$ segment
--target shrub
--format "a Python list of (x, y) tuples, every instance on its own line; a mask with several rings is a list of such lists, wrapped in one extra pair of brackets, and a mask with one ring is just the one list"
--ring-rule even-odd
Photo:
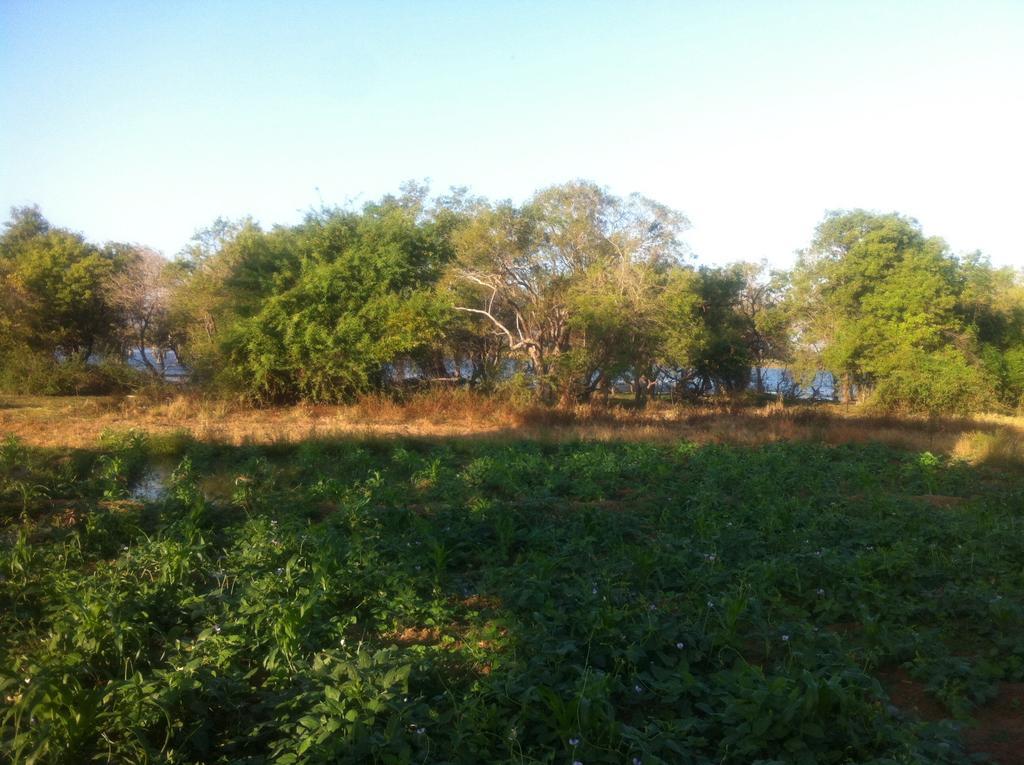
[(907, 348), (889, 357), (878, 375), (876, 384), (870, 395), (869, 403), (884, 410), (934, 415), (943, 414), (965, 414), (983, 409), (994, 403), (993, 387), (990, 380), (980, 368), (971, 364), (958, 350), (949, 348), (929, 353), (916, 348)]
[(146, 383), (147, 379), (144, 374), (119, 361), (104, 360), (98, 363), (90, 363), (75, 359), (60, 361), (46, 354), (21, 349), (0, 355), (0, 390), (10, 393), (28, 395), (101, 395), (135, 390)]

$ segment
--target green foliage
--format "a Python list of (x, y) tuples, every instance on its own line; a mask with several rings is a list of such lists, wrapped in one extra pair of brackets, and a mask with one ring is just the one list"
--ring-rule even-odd
[(109, 335), (114, 319), (105, 292), (106, 282), (118, 264), (108, 254), (89, 244), (79, 235), (63, 229), (51, 228), (36, 208), (12, 209), (12, 218), (0, 240), (0, 273), (4, 280), (4, 289), (13, 293), (8, 304), (17, 311), (10, 320), (15, 325), (18, 337), (30, 348), (36, 351), (85, 358)]
[(66, 394), (103, 393), (128, 390), (138, 384), (138, 375), (117, 360), (116, 352), (121, 318), (111, 296), (111, 283), (128, 264), (123, 249), (97, 248), (78, 234), (51, 226), (36, 207), (14, 208), (0, 240), (0, 389), (18, 393)]
[[(245, 226), (217, 253), (198, 265), (183, 289), (196, 285), (193, 305), (184, 308), (194, 326), (190, 351), (201, 373), (206, 371), (257, 402), (296, 400), (338, 401), (383, 385), (389, 368), (438, 339), (446, 308), (430, 289), (448, 253), (442, 222), (421, 220), (422, 208), (408, 201), (392, 199), (366, 207), (361, 215), (333, 211), (311, 216), (300, 226), (264, 234), (252, 225)], [(198, 296), (205, 290), (218, 296), (207, 306)]]
[[(957, 726), (921, 722), (893, 707), (878, 671), (900, 666), (958, 718), (991, 699), (999, 681), (1024, 681), (1024, 613), (1019, 573), (1021, 483), (1008, 474), (875, 446), (780, 444), (754, 449), (686, 444), (310, 443), (285, 447), (230, 447), (179, 441), (177, 454), (137, 433), (107, 434), (95, 451), (63, 454), (0, 441), (0, 507), (5, 530), (0, 543), (0, 752), (16, 762), (483, 762), (692, 763), (807, 762), (968, 763)], [(918, 494), (969, 495), (956, 510), (934, 508)], [(137, 482), (160, 469), (162, 492), (140, 495)]]
[(607, 392), (618, 374), (630, 368), (635, 379), (649, 372), (655, 360), (657, 341), (656, 305), (666, 271), (677, 268), (687, 253), (680, 236), (689, 224), (681, 214), (640, 195), (619, 198), (593, 183), (578, 181), (540, 190), (521, 208), (507, 203), (481, 207), (454, 235), (456, 258), (449, 271), (449, 280), (457, 284), (456, 310), (476, 316), (480, 333), (494, 335), (512, 352), (529, 364), (541, 396), (571, 404), (600, 390)]
[(569, 288), (567, 302), (571, 315), (568, 324), (573, 336), (573, 347), (561, 353), (553, 365), (556, 377), (568, 398), (586, 398), (596, 391), (606, 390), (614, 380), (624, 376), (646, 374), (658, 356), (662, 339), (658, 298), (664, 282), (663, 270), (633, 264), (627, 275), (610, 273), (608, 268), (592, 268)]
[(1014, 408), (1024, 404), (1024, 281), (1009, 268), (993, 269), (988, 261), (976, 253), (962, 259), (959, 272), (962, 286), (959, 297), (957, 311), (979, 344), (981, 358), (987, 373), (994, 383), (996, 394), (1003, 403)]
[(870, 401), (886, 410), (928, 413), (932, 415), (951, 414), (966, 414), (991, 408), (993, 401), (991, 380), (980, 366), (968, 363), (963, 354), (952, 348), (939, 349), (929, 352), (913, 348), (904, 347), (895, 349), (887, 356), (874, 365), (877, 382), (871, 393)]
[(44, 352), (36, 352), (24, 347), (0, 349), (0, 390), (14, 394), (31, 395), (101, 395), (126, 392), (137, 389), (146, 382), (142, 374), (123, 363), (109, 360), (93, 363), (76, 358), (59, 361), (52, 355)]
[(431, 201), (426, 187), (408, 183), (400, 193), (356, 209), (324, 209), (309, 213), (301, 224), (264, 230), (252, 220), (218, 221), (196, 236), (174, 264), (136, 244), (91, 245), (81, 235), (50, 225), (36, 208), (15, 209), (0, 239), (0, 388), (15, 392), (85, 393), (127, 390), (139, 381), (116, 362), (131, 348), (173, 349), (190, 371), (192, 385), (257, 404), (344, 401), (371, 391), (399, 392), (422, 381), (469, 384), (488, 392), (504, 391), (567, 405), (607, 397), (630, 384), (640, 405), (649, 391), (674, 379), (678, 395), (711, 395), (765, 388), (766, 369), (784, 367), (804, 384), (823, 371), (833, 374), (841, 400), (861, 399), (883, 409), (931, 413), (1016, 408), (1024, 402), (1024, 280), (1012, 269), (995, 269), (979, 252), (955, 258), (941, 239), (925, 236), (913, 218), (858, 210), (830, 212), (792, 273), (767, 272), (764, 263), (692, 268), (682, 236), (689, 224), (683, 215), (639, 194), (619, 197), (591, 182), (577, 181), (541, 189), (522, 205), (486, 202), (458, 189)]
[(738, 309), (745, 280), (741, 268), (712, 269), (703, 267), (696, 271), (682, 271), (674, 274), (663, 298), (665, 309), (665, 341), (663, 357), (667, 366), (683, 370), (686, 377), (703, 393), (712, 386), (725, 391), (741, 391), (749, 384), (752, 355), (747, 335), (749, 325)]
[(959, 261), (950, 255), (943, 240), (924, 237), (915, 221), (894, 214), (880, 215), (858, 210), (832, 212), (820, 225), (811, 249), (801, 255), (794, 277), (793, 303), (804, 348), (820, 355), (820, 363), (840, 380), (841, 394), (848, 398), (856, 387), (862, 397), (890, 409), (965, 412), (987, 405), (999, 394), (1012, 399), (1012, 390), (1000, 383), (1002, 360), (985, 358), (977, 339), (1006, 326), (1006, 316), (994, 309), (991, 294), (993, 272), (976, 258)]

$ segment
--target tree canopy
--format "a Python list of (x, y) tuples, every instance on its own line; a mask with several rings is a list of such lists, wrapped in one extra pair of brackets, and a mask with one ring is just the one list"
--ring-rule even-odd
[(35, 369), (53, 392), (83, 385), (59, 383), (67, 369), (92, 374), (103, 364), (118, 364), (131, 351), (159, 378), (163, 351), (172, 348), (191, 371), (191, 384), (261, 403), (297, 401), (338, 402), (375, 390), (399, 390), (418, 379), (459, 382), (490, 391), (515, 371), (538, 399), (566, 404), (605, 398), (625, 384), (641, 402), (650, 389), (687, 396), (769, 392), (768, 369), (786, 367), (800, 381), (831, 373), (839, 399), (862, 400), (883, 408), (934, 413), (1020, 406), (1024, 397), (1024, 281), (1020, 272), (994, 268), (980, 252), (955, 256), (940, 237), (926, 236), (917, 222), (903, 215), (856, 210), (828, 212), (790, 272), (770, 271), (764, 264), (696, 265), (684, 239), (689, 223), (683, 214), (640, 195), (617, 196), (595, 183), (576, 181), (543, 189), (521, 204), (477, 198), (460, 189), (432, 198), (425, 186), (413, 184), (363, 207), (311, 210), (299, 224), (265, 229), (250, 219), (217, 221), (197, 235), (173, 262), (137, 244), (92, 244), (80, 234), (50, 224), (37, 207), (14, 208), (0, 238), (0, 384), (11, 389)]

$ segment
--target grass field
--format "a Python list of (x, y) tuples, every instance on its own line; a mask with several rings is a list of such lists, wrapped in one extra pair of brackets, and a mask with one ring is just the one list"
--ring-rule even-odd
[(784, 405), (774, 400), (759, 406), (718, 403), (679, 406), (656, 400), (640, 411), (621, 399), (608, 406), (586, 405), (567, 410), (506, 401), (456, 389), (432, 391), (400, 403), (386, 397), (367, 397), (350, 406), (298, 406), (254, 409), (194, 396), (62, 397), (0, 396), (0, 434), (14, 435), (30, 446), (92, 448), (104, 431), (136, 428), (158, 436), (180, 436), (233, 445), (291, 443), (330, 438), (471, 438), (558, 441), (613, 441), (723, 443), (751, 445), (785, 441), (809, 441), (832, 444), (879, 443), (903, 449), (940, 453), (974, 462), (1024, 464), (1024, 416), (990, 415), (936, 418), (883, 416), (855, 407), (821, 403)]
[[(19, 434), (0, 445), (0, 669), (3, 755), (17, 762), (295, 763), (966, 763), (976, 756), (1017, 763), (1024, 746), (1024, 476), (1014, 458), (1017, 421), (1006, 418), (954, 423), (904, 422), (902, 440), (868, 437), (902, 425), (839, 413), (733, 412), (676, 414), (561, 416), (493, 411), (497, 428), (447, 432), (452, 412), (412, 418), (418, 439), (340, 432), (371, 409), (323, 410), (318, 432), (303, 433), (299, 409), (262, 413), (279, 427), (255, 436), (261, 412), (209, 414), (237, 432), (201, 433), (196, 421), (154, 427), (159, 409), (134, 414), (149, 432), (93, 431), (131, 418), (131, 404), (101, 401), (59, 414), (72, 403), (6, 399), (0, 430)], [(956, 457), (965, 437), (975, 451)]]

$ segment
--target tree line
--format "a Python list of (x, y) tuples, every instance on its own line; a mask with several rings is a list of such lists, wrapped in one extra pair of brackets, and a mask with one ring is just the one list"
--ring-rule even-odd
[(838, 398), (863, 400), (891, 410), (950, 412), (1020, 406), (1024, 400), (1024, 279), (1019, 271), (995, 268), (979, 253), (957, 257), (940, 238), (926, 236), (911, 217), (858, 210), (828, 212), (790, 271), (770, 270), (762, 263), (698, 266), (683, 239), (689, 223), (682, 213), (640, 195), (620, 197), (591, 182), (573, 182), (541, 190), (523, 204), (489, 201), (459, 189), (434, 197), (416, 183), (360, 208), (324, 208), (309, 212), (300, 224), (264, 229), (251, 220), (220, 221), (200, 232), (173, 261), (135, 244), (98, 244), (48, 222), (36, 207), (14, 208), (0, 238), (0, 386), (15, 392), (100, 392), (134, 384), (135, 373), (123, 362), (131, 351), (155, 379), (161, 376), (164, 352), (171, 349), (190, 370), (190, 384), (259, 404), (344, 401), (370, 391), (403, 389), (413, 379), (458, 382), (487, 392), (513, 386), (548, 403), (601, 401), (625, 384), (641, 399), (655, 387), (685, 398), (766, 388), (766, 369), (783, 366), (806, 384), (823, 371), (834, 376)]

